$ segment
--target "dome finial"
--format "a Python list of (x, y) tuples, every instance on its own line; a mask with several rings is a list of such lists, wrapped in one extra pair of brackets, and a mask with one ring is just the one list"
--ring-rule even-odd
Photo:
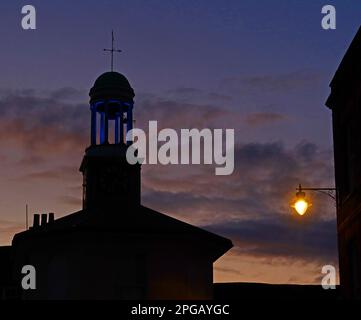
[(122, 50), (116, 49), (114, 47), (114, 33), (112, 29), (112, 44), (111, 49), (103, 49), (103, 51), (105, 51), (110, 52), (111, 58), (111, 72), (113, 72), (114, 67), (113, 63), (114, 59), (114, 52), (120, 52), (118, 53), (122, 52)]

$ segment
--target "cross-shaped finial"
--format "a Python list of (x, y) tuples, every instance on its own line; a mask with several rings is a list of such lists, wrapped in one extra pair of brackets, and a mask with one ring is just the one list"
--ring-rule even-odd
[(111, 53), (111, 70), (113, 73), (113, 67), (114, 65), (113, 66), (114, 57), (113, 59), (114, 52), (122, 52), (122, 50), (114, 49), (114, 33), (112, 29), (112, 44), (111, 49), (103, 49), (103, 51), (106, 51)]

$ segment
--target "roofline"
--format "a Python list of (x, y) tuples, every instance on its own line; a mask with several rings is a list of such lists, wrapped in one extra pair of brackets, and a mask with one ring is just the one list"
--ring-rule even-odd
[[(351, 43), (341, 61), (329, 85), (331, 89), (331, 92), (325, 103), (328, 108), (332, 110), (339, 96), (345, 94), (345, 89), (349, 89), (346, 84), (350, 82), (349, 81), (350, 77), (348, 76), (350, 72), (354, 72), (354, 63), (358, 60), (354, 57), (359, 57), (361, 52), (361, 26), (359, 28)], [(359, 68), (361, 68), (361, 58), (360, 58)]]

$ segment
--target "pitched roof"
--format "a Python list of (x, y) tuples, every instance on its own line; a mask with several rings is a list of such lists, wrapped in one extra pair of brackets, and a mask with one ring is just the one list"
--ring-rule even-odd
[(25, 231), (19, 233), (14, 236), (13, 243), (24, 239), (28, 240), (33, 237), (55, 236), (60, 234), (79, 231), (84, 231), (117, 233), (123, 235), (138, 235), (161, 238), (165, 241), (172, 239), (183, 240), (186, 242), (191, 242), (193, 246), (200, 246), (205, 247), (212, 252), (212, 255), (215, 261), (233, 246), (230, 240), (203, 229), (181, 221), (151, 209), (140, 205), (137, 209), (133, 209), (129, 213), (104, 208), (104, 212), (94, 211), (82, 210), (58, 219), (52, 223)]

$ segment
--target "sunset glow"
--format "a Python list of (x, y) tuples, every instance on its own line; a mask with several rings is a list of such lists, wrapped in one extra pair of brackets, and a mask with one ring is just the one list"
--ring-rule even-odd
[(141, 167), (141, 201), (143, 205), (230, 239), (235, 246), (214, 264), (214, 280), (218, 282), (260, 282), (310, 284), (319, 283), (321, 267), (326, 264), (338, 265), (335, 205), (315, 193), (306, 198), (295, 198), (295, 187), (301, 182), (308, 186), (334, 186), (334, 173), (331, 114), (324, 104), (330, 91), (329, 84), (340, 61), (360, 23), (361, 1), (356, 1), (349, 7), (345, 1), (337, 0), (332, 2), (345, 17), (335, 31), (324, 31), (321, 26), (321, 8), (325, 1), (262, 2), (262, 11), (257, 1), (182, 1), (146, 0), (132, 1), (80, 1), (65, 4), (61, 1), (31, 1), (38, 11), (37, 30), (22, 30), (19, 18), (22, 1), (3, 1), (1, 11), (2, 35), (0, 94), (0, 245), (10, 245), (16, 233), (25, 229), (25, 209), (28, 204), (30, 226), (34, 215), (54, 211), (56, 219), (80, 210), (82, 203), (82, 176), (79, 170), (84, 151), (91, 143), (89, 91), (97, 77), (110, 69), (109, 56), (102, 48), (111, 48), (111, 29), (116, 36), (116, 47), (123, 51), (114, 57), (114, 69), (125, 75), (136, 92), (134, 114), (128, 123), (149, 133), (149, 120), (157, 121), (157, 132), (168, 127), (180, 134), (183, 129), (234, 130), (234, 160), (227, 175), (215, 175), (216, 170), (228, 162), (217, 163), (217, 153), (207, 152), (212, 162), (193, 164), (190, 152), (188, 165), (181, 164), (182, 152), (179, 152), (179, 165), (162, 165), (159, 161)]

